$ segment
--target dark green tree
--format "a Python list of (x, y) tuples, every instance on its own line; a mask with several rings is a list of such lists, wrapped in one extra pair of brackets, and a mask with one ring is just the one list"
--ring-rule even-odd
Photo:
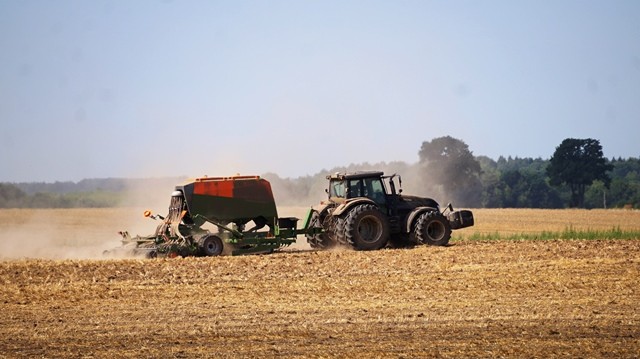
[(611, 181), (607, 172), (612, 170), (613, 166), (607, 162), (603, 155), (602, 147), (599, 141), (591, 138), (585, 139), (579, 139), (567, 138), (557, 147), (550, 161), (547, 171), (552, 186), (560, 186), (565, 183), (571, 189), (571, 194), (570, 207), (584, 207), (585, 188), (590, 185), (596, 180), (600, 180), (608, 187)]
[(610, 191), (608, 191), (608, 203), (613, 207), (623, 207), (626, 205), (631, 205), (635, 208), (640, 208), (640, 174), (631, 172), (624, 177), (617, 177), (613, 179), (610, 187)]
[(420, 162), (425, 168), (425, 175), (429, 180), (442, 187), (445, 193), (451, 197), (451, 199), (460, 205), (469, 206), (478, 206), (481, 204), (482, 188), (480, 178), (481, 168), (479, 163), (475, 158), (469, 149), (467, 144), (461, 140), (446, 136), (423, 142), (419, 154)]
[(496, 208), (502, 207), (501, 188), (501, 184), (500, 179), (501, 173), (498, 167), (497, 162), (490, 158), (485, 156), (479, 156), (475, 159), (479, 162), (481, 169), (480, 179), (482, 187), (482, 194), (481, 207)]

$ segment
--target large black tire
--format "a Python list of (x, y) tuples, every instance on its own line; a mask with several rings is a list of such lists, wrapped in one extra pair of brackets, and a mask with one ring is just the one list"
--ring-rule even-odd
[[(334, 246), (335, 242), (334, 244), (329, 237), (329, 235), (326, 231), (322, 233), (312, 234), (306, 234), (307, 241), (312, 249), (328, 249)], [(321, 217), (319, 213), (314, 210), (311, 217), (310, 221), (309, 228), (323, 228)]]
[(389, 226), (385, 217), (374, 205), (368, 204), (363, 204), (353, 207), (345, 219), (344, 226), (344, 232), (346, 240), (357, 250), (376, 250), (385, 246), (389, 239)]
[(346, 218), (339, 216), (332, 216), (331, 221), (331, 225), (329, 226), (331, 235), (335, 243), (341, 245), (350, 245), (346, 237), (345, 228), (346, 222)]
[(450, 224), (446, 217), (439, 212), (435, 211), (423, 213), (417, 220), (415, 228), (415, 237), (418, 242), (429, 245), (444, 246), (448, 244), (452, 232)]
[(218, 256), (222, 254), (224, 247), (223, 243), (220, 237), (213, 235), (206, 235), (199, 240), (199, 245), (200, 253), (204, 256)]

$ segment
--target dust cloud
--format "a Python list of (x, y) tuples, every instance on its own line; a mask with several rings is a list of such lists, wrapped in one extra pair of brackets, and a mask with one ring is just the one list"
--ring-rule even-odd
[(120, 207), (130, 207), (145, 208), (155, 213), (159, 213), (163, 214), (168, 210), (171, 194), (174, 190), (175, 186), (184, 183), (188, 179), (185, 177), (168, 177), (166, 178), (152, 178), (128, 180), (124, 189), (124, 195), (119, 204)]
[(185, 178), (125, 179), (125, 194), (115, 208), (35, 209), (3, 209), (0, 213), (0, 260), (8, 260), (28, 258), (49, 259), (98, 259), (105, 258), (104, 251), (121, 247), (121, 237), (118, 232), (126, 229), (131, 235), (148, 235), (154, 232), (158, 223), (142, 215), (145, 210), (150, 210), (154, 213), (167, 214), (171, 193), (176, 185), (182, 182)]
[(46, 259), (98, 259), (105, 258), (103, 252), (120, 246), (120, 238), (117, 232), (124, 229), (120, 224), (133, 221), (133, 217), (139, 218), (138, 224), (129, 228), (130, 234), (140, 229), (144, 235), (150, 233), (156, 228), (154, 222), (142, 217), (142, 210), (129, 208), (114, 208), (112, 209), (10, 209), (0, 211), (0, 230), (3, 234), (0, 240), (0, 260), (25, 259), (29, 258)]

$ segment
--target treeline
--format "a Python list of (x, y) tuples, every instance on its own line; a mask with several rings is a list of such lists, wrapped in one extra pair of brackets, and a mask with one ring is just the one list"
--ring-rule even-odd
[(31, 195), (12, 184), (0, 183), (0, 208), (97, 208), (116, 207), (121, 204), (124, 194), (123, 192), (117, 192), (97, 190), (89, 192), (54, 193), (48, 192), (37, 192)]
[[(418, 153), (420, 160), (413, 164), (402, 162), (353, 164), (321, 171), (314, 175), (295, 178), (281, 178), (275, 173), (262, 174), (271, 183), (278, 206), (311, 206), (326, 198), (325, 189), (327, 185), (326, 174), (370, 170), (380, 170), (388, 174), (396, 173), (402, 176), (404, 193), (432, 197), (443, 205), (450, 202), (457, 207), (480, 208), (565, 208), (569, 207), (604, 208), (640, 207), (640, 158), (604, 158), (599, 141), (591, 139), (565, 139), (550, 159), (509, 157), (500, 157), (496, 160), (483, 156), (474, 156), (463, 141), (447, 136), (424, 142)], [(149, 202), (158, 200), (158, 196), (171, 191), (175, 185), (184, 181), (184, 177), (154, 179), (90, 179), (77, 182), (33, 183), (0, 183), (0, 208), (52, 208), (146, 206)]]
[(20, 183), (0, 183), (0, 208), (107, 208), (123, 206), (146, 206), (159, 193), (171, 192), (175, 185), (185, 180), (185, 177), (172, 177), (170, 178), (129, 179), (118, 178), (87, 179), (77, 182), (60, 182), (48, 183), (42, 182)]
[[(486, 158), (480, 160), (482, 171), (482, 196), (481, 207), (494, 208), (563, 208), (570, 207), (571, 195), (570, 185), (565, 184), (555, 187), (551, 185), (546, 170), (549, 165), (549, 160), (526, 158), (505, 158), (501, 157), (496, 162)], [(640, 158), (614, 159), (605, 161), (613, 167), (609, 173), (610, 181), (608, 188), (602, 180), (596, 180), (585, 188), (584, 197), (584, 208), (620, 208), (630, 205), (634, 208), (640, 208)]]
[[(409, 164), (402, 162), (367, 164), (355, 164), (323, 171), (315, 175), (290, 179), (283, 179), (272, 173), (262, 175), (271, 182), (278, 205), (296, 205), (313, 204), (327, 197), (323, 190), (327, 185), (326, 175), (330, 173), (362, 170), (381, 170), (388, 174), (396, 173), (402, 175), (404, 193), (432, 197), (443, 205), (450, 202), (457, 207), (482, 208), (546, 208), (553, 209), (570, 207), (571, 191), (568, 185), (552, 186), (546, 171), (550, 161), (538, 158), (500, 157), (496, 160), (483, 156), (473, 157), (479, 164), (480, 174), (476, 179), (456, 188), (449, 188), (441, 183), (435, 183), (424, 163)], [(609, 173), (611, 180), (608, 189), (602, 181), (595, 181), (585, 189), (584, 208), (621, 208), (630, 205), (634, 208), (640, 208), (640, 158), (618, 158), (605, 161), (614, 167)], [(460, 176), (452, 172), (451, 177)]]

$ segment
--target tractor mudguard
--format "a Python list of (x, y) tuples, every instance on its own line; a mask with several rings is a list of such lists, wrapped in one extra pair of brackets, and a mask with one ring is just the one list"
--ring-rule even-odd
[(422, 213), (434, 211), (438, 211), (438, 209), (433, 207), (417, 207), (406, 217), (406, 221), (403, 226), (403, 231), (406, 233), (410, 233), (413, 224), (416, 218), (422, 214)]
[(322, 215), (326, 215), (328, 211), (329, 208), (335, 207), (335, 204), (331, 203), (329, 203), (321, 202), (320, 204), (312, 207), (312, 210), (317, 212)]
[(372, 200), (368, 198), (356, 198), (354, 199), (350, 199), (336, 207), (336, 208), (332, 213), (333, 216), (339, 216), (343, 213), (349, 210), (355, 206), (361, 204), (370, 204), (374, 205), (377, 207), (379, 206)]

